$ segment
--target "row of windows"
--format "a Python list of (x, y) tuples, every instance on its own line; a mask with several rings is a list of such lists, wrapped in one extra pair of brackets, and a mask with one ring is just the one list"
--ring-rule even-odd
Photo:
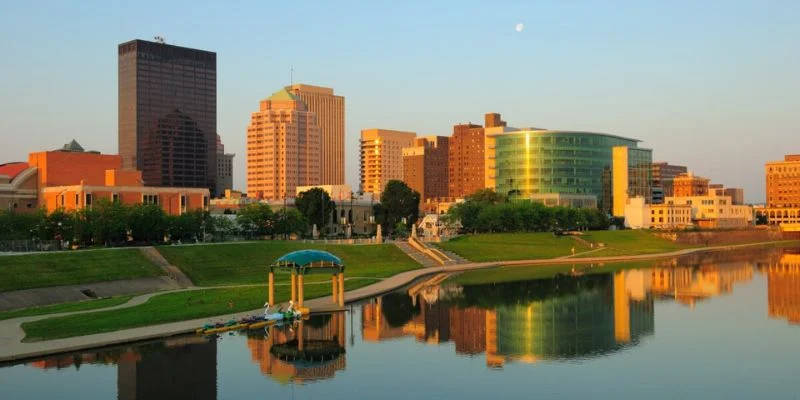
[[(686, 217), (668, 217), (667, 219), (667, 223), (682, 223), (687, 224), (690, 222), (690, 218)], [(657, 217), (658, 223), (664, 223), (664, 217)], [(651, 217), (651, 223), (656, 223), (656, 217)]]

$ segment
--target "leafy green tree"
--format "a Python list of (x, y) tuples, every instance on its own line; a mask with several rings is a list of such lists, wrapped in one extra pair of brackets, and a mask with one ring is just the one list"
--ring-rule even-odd
[(152, 242), (162, 242), (167, 228), (166, 215), (159, 205), (152, 205), (136, 204), (130, 208), (129, 215), (129, 227), (134, 241), (151, 243)]
[(483, 208), (485, 207), (485, 204), (473, 201), (465, 201), (465, 202), (457, 204), (449, 209), (448, 213), (454, 221), (455, 220), (461, 221), (462, 229), (467, 232), (477, 233), (481, 230), (478, 221), (478, 216)]
[(44, 233), (44, 213), (40, 210), (35, 212), (27, 213), (13, 211), (6, 211), (0, 211), (0, 240), (24, 240), (36, 238), (43, 238)]
[(471, 201), (476, 202), (482, 204), (490, 205), (507, 202), (508, 200), (507, 196), (497, 193), (493, 189), (488, 188), (484, 189), (481, 189), (470, 195), (465, 198), (466, 201)]
[(289, 235), (294, 234), (302, 235), (308, 231), (309, 227), (306, 219), (301, 212), (295, 209), (286, 209), (285, 212), (281, 210), (275, 213), (275, 225), (280, 231), (275, 234), (281, 235), (285, 234)]
[(390, 180), (385, 187), (381, 195), (381, 199), (380, 206), (375, 211), (377, 222), (381, 223), (384, 228), (394, 228), (397, 223), (405, 220), (407, 225), (413, 224), (418, 219), (419, 213), (420, 194), (409, 187), (403, 182), (398, 180)]
[(127, 239), (127, 233), (130, 216), (130, 211), (127, 206), (118, 202), (112, 202), (106, 199), (100, 199), (95, 202), (91, 208), (86, 210), (91, 214), (92, 224), (88, 232), (91, 236), (91, 241), (96, 244), (105, 244), (107, 245), (124, 243)]
[(202, 234), (202, 225), (204, 221), (204, 212), (200, 210), (188, 212), (179, 215), (167, 215), (165, 218), (167, 228), (167, 232), (171, 241), (194, 241), (200, 238)]
[(268, 204), (256, 203), (246, 205), (240, 210), (237, 216), (237, 223), (245, 234), (249, 237), (259, 236), (263, 237), (271, 235), (275, 232), (275, 215)]
[(223, 241), (228, 237), (237, 234), (237, 226), (233, 219), (225, 215), (220, 216), (213, 216), (213, 234), (218, 238)]
[(546, 231), (556, 229), (607, 229), (609, 222), (608, 218), (602, 211), (595, 209), (581, 209), (562, 207), (547, 207), (540, 203), (523, 200), (508, 202), (503, 201), (501, 196), (494, 196), (490, 190), (483, 190), (468, 198), (463, 202), (451, 207), (448, 213), (448, 219), (452, 221), (460, 221), (463, 232), (485, 232)]
[(75, 234), (76, 212), (66, 212), (64, 209), (60, 208), (55, 210), (47, 216), (45, 221), (46, 227), (46, 238), (49, 240), (66, 240), (72, 242), (74, 239)]
[(313, 188), (307, 191), (299, 193), (295, 201), (295, 205), (306, 221), (310, 225), (316, 224), (320, 231), (331, 218), (331, 214), (336, 212), (336, 206), (327, 192), (320, 188)]

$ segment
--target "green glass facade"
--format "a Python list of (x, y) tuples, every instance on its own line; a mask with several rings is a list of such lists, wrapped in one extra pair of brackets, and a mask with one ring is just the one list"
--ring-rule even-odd
[[(539, 193), (570, 193), (596, 195), (599, 209), (610, 210), (611, 206), (612, 148), (616, 146), (625, 146), (633, 149), (637, 148), (638, 141), (613, 135), (587, 132), (540, 130), (519, 130), (494, 134), (490, 135), (494, 141), (493, 150), (490, 146), (489, 158), (493, 157), (494, 170), (489, 173), (494, 176), (495, 190), (499, 193), (514, 195), (523, 198)], [(629, 152), (637, 159), (652, 159), (651, 151), (647, 149)]]
[(629, 181), (628, 190), (628, 196), (633, 197), (638, 196), (648, 198), (652, 197), (652, 150), (648, 149), (629, 148), (628, 153), (628, 164), (629, 168), (628, 177)]

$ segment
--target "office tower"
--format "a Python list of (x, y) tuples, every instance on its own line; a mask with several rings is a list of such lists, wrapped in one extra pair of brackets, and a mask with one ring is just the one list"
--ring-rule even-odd
[(321, 136), (320, 149), (320, 156), (318, 166), (320, 173), (320, 185), (340, 185), (345, 183), (345, 153), (344, 149), (345, 133), (345, 100), (343, 96), (335, 95), (332, 88), (321, 87), (302, 84), (294, 84), (285, 88), (296, 95), (306, 104), (308, 111), (315, 113)]
[(277, 200), (295, 196), (297, 186), (319, 185), (320, 171), (318, 162), (320, 155), (320, 131), (317, 125), (315, 113), (308, 111), (305, 104), (302, 100), (285, 89), (281, 89), (268, 98), (260, 102), (260, 110), (253, 113), (247, 131), (247, 192), (249, 197)]
[(626, 145), (613, 147), (612, 152), (612, 215), (616, 217), (623, 217), (626, 205), (629, 199), (637, 197), (645, 198), (649, 202), (651, 197), (652, 189), (651, 165), (652, 161), (652, 150), (635, 147), (635, 141), (633, 146)]
[(148, 186), (203, 187), (213, 191), (216, 185), (216, 54), (212, 52), (141, 40), (134, 40), (118, 45), (118, 146), (124, 169), (141, 170), (144, 182)]
[(226, 154), (224, 150), (224, 146), (219, 135), (217, 135), (217, 171), (216, 188), (213, 194), (214, 197), (219, 198), (224, 196), (226, 190), (233, 190), (233, 179), (232, 177), (233, 161), (235, 154), (231, 153)]
[(674, 196), (673, 185), (673, 179), (679, 175), (688, 172), (687, 166), (673, 165), (666, 162), (655, 162), (651, 165), (651, 169), (653, 184), (653, 204), (662, 204), (664, 197), (670, 197)]
[[(543, 201), (547, 205), (575, 206), (580, 207), (594, 206), (610, 214), (614, 205), (614, 181), (618, 186), (618, 197), (624, 209), (625, 195), (632, 197), (638, 195), (649, 198), (649, 177), (651, 157), (651, 150), (638, 148), (638, 140), (609, 134), (577, 131), (554, 130), (539, 128), (487, 128), (485, 137), (486, 187), (494, 189), (497, 193), (520, 199)], [(623, 147), (628, 150), (617, 150), (616, 159), (619, 165), (617, 179), (612, 175), (616, 147)], [(624, 177), (627, 173), (631, 181)]]
[[(486, 163), (484, 157), (485, 129), (480, 125), (470, 123), (466, 124), (453, 125), (453, 134), (449, 142), (449, 155), (448, 159), (449, 175), (449, 196), (459, 198), (470, 195), (486, 187), (485, 170)], [(501, 128), (507, 126), (498, 113), (486, 113), (485, 118), (485, 128), (490, 128)]]
[(360, 148), (360, 180), (361, 192), (372, 193), (379, 197), (389, 180), (403, 180), (403, 154), (402, 149), (412, 145), (417, 133), (382, 129), (366, 129), (361, 131)]
[(449, 155), (448, 146), (449, 137), (440, 136), (429, 136), (415, 139), (413, 146), (403, 149), (403, 181), (411, 188), (420, 193), (420, 197), (423, 202), (428, 199), (440, 199), (448, 196), (448, 159)]
[(766, 180), (766, 213), (769, 224), (796, 224), (800, 223), (800, 155), (797, 154), (793, 155), (786, 155), (783, 161), (777, 161), (767, 162), (765, 166)]

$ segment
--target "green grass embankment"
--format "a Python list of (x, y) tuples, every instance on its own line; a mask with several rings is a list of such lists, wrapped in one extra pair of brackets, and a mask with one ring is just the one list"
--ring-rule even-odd
[(471, 261), (477, 262), (492, 261), (503, 261), (553, 258), (570, 255), (572, 247), (577, 252), (590, 250), (589, 246), (583, 244), (567, 236), (554, 237), (552, 233), (542, 232), (534, 233), (506, 233), (467, 235), (458, 237), (446, 242), (438, 244), (441, 248), (455, 253)]
[(105, 308), (120, 305), (129, 301), (134, 296), (120, 296), (114, 297), (83, 301), (36, 307), (0, 312), (0, 320), (23, 317), (81, 311), (91, 310)]
[[(267, 286), (237, 287), (185, 291), (165, 294), (152, 297), (146, 303), (134, 307), (70, 316), (55, 317), (21, 324), (26, 334), (24, 341), (28, 342), (57, 339), (101, 333), (146, 326), (215, 316), (257, 309), (263, 306), (267, 296)], [(306, 300), (331, 295), (331, 286), (325, 284), (313, 284), (304, 286), (304, 296)], [(285, 302), (289, 300), (289, 286), (276, 286), (275, 290), (276, 302)], [(345, 290), (352, 290), (374, 282), (369, 279), (353, 279), (345, 282)]]
[[(218, 245), (160, 247), (159, 251), (173, 264), (182, 269), (197, 285), (265, 284), (267, 279), (267, 265), (285, 253), (296, 250), (313, 248), (329, 251), (343, 259), (345, 264), (346, 290), (352, 290), (373, 283), (378, 279), (422, 267), (392, 244), (361, 246), (311, 245), (293, 242), (256, 242), (249, 243)], [(23, 324), (27, 341), (47, 340), (93, 334), (252, 310), (263, 306), (267, 296), (267, 289), (265, 285), (250, 287), (219, 288), (171, 293), (155, 296), (140, 306), (72, 316), (55, 317)], [(306, 300), (331, 294), (330, 274), (308, 275), (305, 280), (304, 294)], [(284, 302), (289, 300), (289, 274), (276, 274), (276, 301)]]
[(0, 292), (7, 291), (56, 286), (159, 276), (165, 274), (161, 269), (146, 259), (138, 249), (105, 249), (68, 252), (41, 253), (25, 255), (0, 256)]
[[(263, 241), (242, 243), (194, 246), (169, 246), (159, 247), (158, 251), (173, 265), (178, 267), (191, 278), (194, 283), (199, 286), (253, 284), (265, 283), (267, 278), (267, 266), (286, 253), (297, 250), (314, 249), (327, 251), (341, 258), (345, 265), (346, 276), (353, 276), (383, 278), (405, 271), (422, 267), (393, 244), (373, 245), (322, 245), (288, 241)], [(330, 277), (311, 275), (306, 282), (318, 281)], [(277, 275), (278, 279), (285, 276)]]
[(586, 241), (596, 245), (601, 243), (605, 245), (605, 249), (591, 253), (575, 256), (579, 258), (588, 257), (602, 257), (636, 255), (650, 254), (670, 252), (699, 246), (685, 245), (679, 244), (657, 236), (650, 232), (645, 230), (622, 230), (620, 231), (593, 231), (587, 232), (579, 237)]

